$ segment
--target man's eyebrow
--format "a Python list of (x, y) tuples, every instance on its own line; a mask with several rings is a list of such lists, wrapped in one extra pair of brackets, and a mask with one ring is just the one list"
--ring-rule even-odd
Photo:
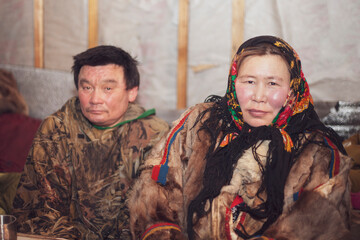
[(87, 80), (85, 79), (80, 79), (79, 82), (81, 84), (87, 83), (87, 84), (91, 83)]
[[(113, 79), (105, 79), (107, 80), (103, 80), (100, 82), (105, 83), (115, 83), (119, 82)], [(79, 82), (81, 84), (85, 84), (83, 83), (87, 84), (91, 84), (89, 83), (91, 82), (86, 79), (80, 79)]]
[(102, 82), (107, 83), (115, 83), (119, 82), (113, 79), (105, 79), (107, 80), (103, 80)]

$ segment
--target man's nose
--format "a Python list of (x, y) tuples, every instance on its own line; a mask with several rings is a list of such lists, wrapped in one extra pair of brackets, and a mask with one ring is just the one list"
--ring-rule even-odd
[(101, 104), (102, 102), (102, 96), (101, 92), (97, 89), (93, 90), (95, 91), (92, 91), (90, 99), (90, 103), (93, 104)]

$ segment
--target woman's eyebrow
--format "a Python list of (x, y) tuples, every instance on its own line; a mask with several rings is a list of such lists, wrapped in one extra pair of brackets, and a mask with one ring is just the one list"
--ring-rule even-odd
[(270, 76), (265, 79), (273, 80), (277, 80), (282, 81), (284, 80), (282, 77), (278, 76)]
[(251, 75), (242, 75), (238, 76), (238, 78), (257, 78), (255, 76)]

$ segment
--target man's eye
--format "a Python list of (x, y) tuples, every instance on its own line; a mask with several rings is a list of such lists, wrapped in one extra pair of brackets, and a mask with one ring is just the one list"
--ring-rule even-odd
[(84, 86), (83, 89), (85, 90), (89, 90), (92, 89), (88, 86)]
[(109, 91), (113, 88), (108, 87), (104, 88), (108, 91)]

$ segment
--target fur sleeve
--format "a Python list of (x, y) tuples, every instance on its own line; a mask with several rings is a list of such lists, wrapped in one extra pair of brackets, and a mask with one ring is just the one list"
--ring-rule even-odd
[[(186, 212), (189, 201), (198, 193), (201, 183), (202, 171), (203, 153), (199, 153), (203, 148), (196, 146), (201, 143), (201, 137), (193, 127), (200, 109), (195, 107), (188, 110), (173, 125), (173, 127), (167, 136), (162, 139), (152, 150), (145, 162), (142, 173), (134, 185), (129, 199), (130, 223), (133, 239), (186, 239)], [(167, 164), (168, 168), (164, 167), (167, 171), (165, 182), (154, 180), (154, 169), (158, 166)], [(178, 126), (183, 123), (182, 129)], [(187, 120), (182, 122), (187, 115)], [(177, 130), (176, 136), (172, 138)]]
[[(311, 144), (305, 149), (298, 161), (291, 171), (288, 179), (288, 183), (297, 179), (293, 176), (300, 176), (298, 179), (302, 186), (298, 199), (287, 207), (284, 207), (283, 213), (273, 225), (266, 231), (264, 235), (270, 237), (277, 239), (290, 239), (294, 240), (301, 239), (349, 239), (349, 232), (350, 226), (349, 222), (350, 200), (350, 188), (348, 178), (349, 171), (351, 164), (350, 158), (341, 154), (333, 145), (324, 138), (325, 142), (324, 146), (313, 145)], [(302, 176), (296, 173), (303, 167)], [(305, 167), (304, 161), (313, 162)], [(305, 170), (307, 167), (309, 172)], [(297, 185), (294, 182), (293, 186)]]

